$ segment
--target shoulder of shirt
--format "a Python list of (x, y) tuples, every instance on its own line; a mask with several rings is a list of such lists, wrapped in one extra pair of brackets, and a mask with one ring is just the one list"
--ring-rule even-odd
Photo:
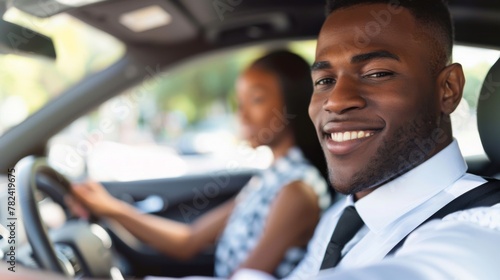
[(484, 227), (499, 230), (500, 232), (500, 203), (499, 203), (489, 207), (480, 207), (459, 211), (450, 214), (444, 217), (441, 221), (449, 221), (470, 223), (478, 225)]

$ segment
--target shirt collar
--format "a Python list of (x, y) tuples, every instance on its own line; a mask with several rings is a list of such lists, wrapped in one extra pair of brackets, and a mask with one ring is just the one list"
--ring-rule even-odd
[(368, 195), (355, 203), (355, 206), (360, 216), (371, 231), (378, 233), (402, 216), (423, 203), (456, 181), (465, 174), (467, 167), (458, 146), (458, 144), (455, 139), (450, 145), (426, 161), (399, 177), (378, 188)]

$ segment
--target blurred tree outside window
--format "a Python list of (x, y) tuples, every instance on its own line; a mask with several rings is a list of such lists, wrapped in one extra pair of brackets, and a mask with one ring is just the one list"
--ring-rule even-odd
[(85, 77), (106, 68), (121, 57), (124, 53), (124, 47), (122, 43), (110, 36), (87, 25), (83, 24), (78, 20), (66, 14), (62, 14), (46, 19), (37, 18), (24, 13), (14, 8), (10, 8), (4, 16), (4, 20), (9, 21), (34, 30), (52, 38), (55, 44), (57, 57), (55, 61), (46, 58), (34, 56), (22, 56), (14, 54), (0, 54), (0, 106), (0, 136), (11, 127), (16, 125), (35, 112), (48, 102)]

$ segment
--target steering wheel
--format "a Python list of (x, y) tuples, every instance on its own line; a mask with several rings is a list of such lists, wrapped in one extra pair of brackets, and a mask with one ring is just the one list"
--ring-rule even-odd
[(37, 262), (42, 268), (71, 277), (79, 276), (124, 279), (119, 270), (113, 266), (113, 257), (111, 239), (107, 232), (99, 225), (82, 220), (68, 219), (62, 227), (48, 232), (39, 212), (37, 198), (37, 190), (41, 189), (50, 196), (58, 203), (65, 207), (63, 200), (64, 196), (70, 192), (70, 182), (62, 175), (48, 165), (45, 159), (30, 156), (22, 159), (16, 166), (17, 180), (17, 187), (23, 222), (28, 240), (31, 246), (33, 254)]

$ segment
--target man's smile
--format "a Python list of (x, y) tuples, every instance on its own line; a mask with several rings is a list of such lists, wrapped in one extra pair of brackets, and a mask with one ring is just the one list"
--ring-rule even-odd
[(370, 141), (380, 131), (348, 131), (344, 132), (340, 132), (328, 134), (325, 134), (325, 141), (327, 150), (332, 154), (337, 156), (346, 155), (353, 152), (358, 149), (364, 144)]
[(382, 130), (384, 126), (377, 125), (377, 126), (362, 124), (357, 124), (345, 122), (330, 122), (323, 126), (322, 132), (325, 145), (329, 152), (334, 155), (346, 155), (358, 149), (360, 145), (367, 142)]
[(374, 131), (347, 131), (345, 132), (335, 132), (330, 134), (330, 139), (331, 137), (332, 141), (340, 143), (343, 142), (351, 140), (366, 138), (370, 137), (374, 135)]

